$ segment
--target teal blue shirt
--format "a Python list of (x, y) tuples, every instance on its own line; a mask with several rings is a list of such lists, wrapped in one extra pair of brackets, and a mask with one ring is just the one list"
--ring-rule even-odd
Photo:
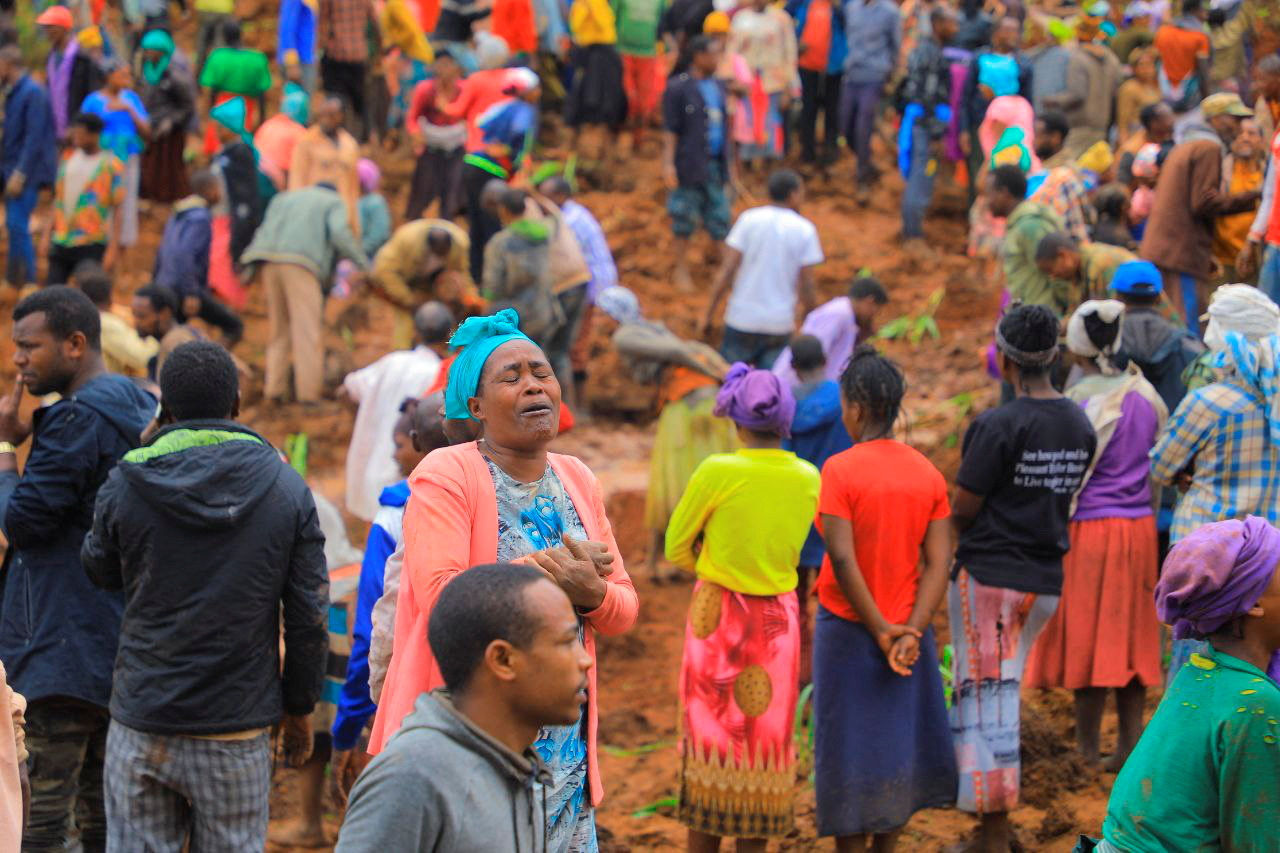
[(1193, 654), (1176, 677), (1112, 789), (1103, 833), (1107, 841), (1128, 853), (1207, 853), (1214, 851), (1257, 853), (1280, 850), (1280, 687), (1255, 666), (1209, 647), (1206, 655)]

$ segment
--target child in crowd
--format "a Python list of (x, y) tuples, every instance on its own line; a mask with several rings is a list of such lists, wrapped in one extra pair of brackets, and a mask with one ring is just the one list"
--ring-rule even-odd
[(1064, 559), (1061, 602), (1036, 644), (1027, 667), (1027, 687), (1068, 688), (1075, 692), (1077, 748), (1091, 764), (1100, 759), (1100, 727), (1108, 692), (1115, 690), (1119, 732), (1117, 747), (1107, 769), (1118, 770), (1139, 739), (1146, 688), (1162, 683), (1160, 632), (1149, 594), (1158, 574), (1158, 544), (1150, 481), (1149, 453), (1168, 416), (1167, 407), (1136, 364), (1122, 371), (1118, 364), (1125, 310), (1122, 301), (1085, 301), (1070, 319), (1066, 342), (1083, 377), (1066, 391), (1067, 398), (1081, 405), (1097, 433), (1096, 463), (1088, 469), (1075, 499), (1070, 529), (1071, 547)]
[(106, 76), (103, 88), (87, 96), (80, 108), (84, 112), (99, 115), (105, 124), (99, 139), (102, 147), (116, 156), (124, 165), (124, 180), (125, 198), (117, 214), (119, 221), (119, 244), (122, 251), (136, 244), (138, 239), (138, 204), (141, 175), (140, 167), (141, 153), (151, 136), (149, 115), (140, 96), (131, 88), (134, 82), (131, 66), (118, 59), (110, 59), (103, 65)]
[(1155, 194), (1154, 188), (1159, 174), (1160, 145), (1149, 143), (1141, 147), (1134, 157), (1131, 167), (1132, 181), (1132, 193), (1130, 201), (1128, 221), (1134, 242), (1141, 240), (1145, 231), (1145, 225), (1154, 204)]
[[(840, 390), (837, 382), (827, 379), (827, 361), (820, 339), (811, 335), (799, 335), (790, 343), (791, 363), (797, 381), (791, 387), (797, 402), (796, 413), (791, 425), (791, 437), (783, 446), (820, 469), (830, 457), (849, 448), (852, 443), (841, 416)], [(797, 592), (800, 609), (801, 647), (800, 681), (802, 685), (811, 682), (811, 657), (812, 627), (808, 612), (809, 585), (822, 563), (825, 552), (822, 538), (815, 526), (811, 528), (800, 555)]]
[(1130, 218), (1130, 193), (1123, 185), (1112, 183), (1100, 188), (1095, 196), (1093, 204), (1098, 218), (1092, 229), (1093, 242), (1104, 243), (1136, 251), (1137, 245), (1129, 226)]
[(898, 834), (917, 809), (949, 806), (956, 800), (956, 769), (931, 622), (945, 592), (950, 554), (949, 508), (944, 477), (921, 453), (892, 437), (906, 386), (900, 368), (864, 344), (854, 354), (841, 379), (844, 425), (858, 443), (829, 459), (823, 468), (818, 520), (828, 551), (818, 581), (819, 605), (814, 650), (815, 779), (819, 836), (836, 836), (837, 851), (866, 851), (868, 839), (878, 853), (893, 851)]
[(379, 191), (381, 176), (378, 166), (371, 159), (363, 158), (358, 161), (356, 168), (361, 192), (357, 207), (359, 218), (361, 244), (367, 257), (372, 258), (391, 236), (391, 214), (386, 200)]
[(209, 271), (212, 240), (212, 218), (210, 210), (222, 201), (222, 184), (212, 171), (199, 171), (190, 178), (193, 193), (176, 204), (172, 215), (166, 224), (156, 258), (152, 283), (170, 288), (180, 300), (181, 313), (188, 318), (195, 316), (221, 330), (224, 344), (229, 347), (234, 346), (243, 335), (244, 325), (239, 316), (215, 297), (209, 289)]
[(334, 771), (340, 793), (345, 797), (369, 756), (356, 748), (366, 724), (377, 710), (369, 689), (369, 652), (374, 604), (383, 596), (386, 561), (403, 544), (402, 521), (409, 494), (408, 477), (426, 455), (433, 450), (448, 445), (441, 419), (442, 395), (437, 394), (420, 400), (411, 398), (404, 401), (392, 431), (395, 445), (394, 457), (405, 479), (383, 489), (378, 501), (381, 505), (369, 531), (360, 573), (359, 588), (353, 621), (351, 647), (346, 674), (332, 728)]
[(1174, 626), (1175, 636), (1206, 638), (1210, 645), (1183, 665), (1113, 786), (1098, 852), (1161, 853), (1165, 851), (1217, 850), (1252, 853), (1276, 850), (1276, 828), (1280, 823), (1280, 689), (1276, 682), (1280, 677), (1280, 531), (1259, 516), (1206, 524), (1179, 541), (1169, 554), (1154, 592), (1159, 619)]
[(99, 261), (108, 272), (113, 268), (119, 249), (120, 220), (119, 211), (125, 200), (124, 167), (120, 160), (99, 145), (105, 122), (94, 113), (80, 113), (71, 120), (68, 137), (71, 144), (60, 163), (53, 195), (53, 223), (44, 240), (44, 253), (48, 259), (46, 284), (65, 284), (74, 270), (83, 260)]
[(716, 414), (734, 421), (744, 447), (732, 454), (713, 454), (699, 465), (672, 517), (665, 550), (671, 563), (698, 573), (686, 630), (679, 691), (682, 711), (682, 772), (678, 818), (688, 829), (688, 850), (717, 850), (722, 837), (737, 837), (739, 850), (765, 850), (767, 837), (786, 835), (794, 826), (795, 755), (792, 731), (798, 687), (799, 631), (795, 565), (815, 512), (821, 479), (815, 467), (782, 448), (796, 409), (791, 390), (772, 374), (737, 362), (730, 370), (717, 397)]
[(1008, 814), (1019, 802), (1020, 689), (1026, 657), (1040, 632), (1057, 608), (1062, 586), (1062, 560), (1069, 547), (1068, 522), (1073, 497), (1093, 459), (1096, 445), (1094, 430), (1079, 406), (1054, 389), (1049, 374), (1058, 357), (1059, 320), (1048, 307), (1022, 304), (1005, 315), (995, 329), (1000, 371), (1015, 393), (1014, 400), (978, 415), (966, 432), (951, 514), (959, 539), (949, 592), (949, 612), (956, 672), (951, 722), (960, 779), (957, 806), (982, 818), (976, 850), (1003, 853), (1010, 849)]

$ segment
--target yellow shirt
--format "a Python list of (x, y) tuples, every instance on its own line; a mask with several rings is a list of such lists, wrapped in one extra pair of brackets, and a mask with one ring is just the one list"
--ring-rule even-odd
[(159, 343), (151, 338), (141, 338), (129, 323), (112, 311), (100, 311), (101, 325), (101, 347), (105, 365), (109, 371), (127, 376), (142, 377), (147, 375), (147, 366), (150, 359), (158, 353)]
[(617, 44), (616, 16), (608, 0), (574, 0), (570, 8), (569, 23), (574, 43), (579, 46), (586, 46), (596, 44)]
[[(819, 470), (790, 451), (767, 449), (740, 449), (732, 453), (710, 455), (698, 466), (671, 518), (666, 537), (666, 557), (684, 569), (694, 569), (700, 578), (739, 593), (754, 595), (776, 595), (792, 591), (797, 587), (796, 565), (815, 515), (820, 488)], [(701, 552), (695, 555), (694, 544), (702, 536)]]

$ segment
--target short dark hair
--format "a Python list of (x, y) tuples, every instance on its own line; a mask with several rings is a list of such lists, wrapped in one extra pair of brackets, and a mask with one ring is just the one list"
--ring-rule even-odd
[(817, 337), (807, 334), (801, 334), (793, 338), (790, 344), (793, 367), (798, 370), (814, 370), (826, 364), (826, 358), (821, 341)]
[(1025, 173), (1017, 166), (1010, 164), (1005, 164), (995, 168), (990, 173), (993, 185), (996, 189), (1005, 191), (1015, 198), (1025, 200), (1028, 184)]
[(950, 8), (943, 5), (938, 5), (931, 10), (929, 19), (931, 24), (935, 25), (944, 22), (957, 22), (958, 16)]
[(1045, 130), (1051, 133), (1057, 133), (1065, 138), (1070, 130), (1070, 124), (1065, 114), (1059, 111), (1050, 110), (1036, 114), (1036, 119), (1043, 123)]
[(713, 36), (705, 34), (701, 34), (696, 36), (689, 42), (688, 51), (690, 58), (714, 50), (718, 46), (718, 42)]
[(229, 353), (219, 344), (204, 339), (180, 344), (165, 359), (159, 378), (162, 402), (166, 411), (179, 421), (205, 419), (224, 419), (232, 416), (239, 393), (239, 377), (235, 364)]
[(541, 185), (546, 188), (547, 194), (558, 195), (572, 196), (573, 192), (572, 186), (568, 180), (560, 175), (553, 175), (544, 180)]
[(1065, 232), (1058, 231), (1049, 233), (1043, 236), (1037, 246), (1035, 256), (1035, 262), (1048, 261), (1057, 258), (1062, 251), (1078, 251), (1078, 247), (1074, 239)]
[(55, 285), (35, 292), (22, 299), (14, 309), (12, 317), (14, 324), (35, 313), (43, 313), (47, 329), (57, 340), (67, 340), (75, 331), (85, 335), (87, 345), (91, 350), (101, 351), (101, 322), (98, 310), (89, 297), (79, 290), (65, 285)]
[(1182, 7), (1182, 14), (1191, 14), (1198, 11), (1202, 8), (1203, 4), (1202, 0), (1183, 0)]
[(841, 391), (846, 401), (857, 404), (879, 424), (889, 427), (897, 420), (906, 388), (904, 376), (899, 367), (869, 344), (861, 344), (855, 350), (840, 377)]
[(767, 180), (767, 189), (770, 200), (777, 203), (785, 202), (804, 186), (802, 179), (795, 171), (788, 169), (779, 169), (770, 174)]
[(233, 47), (238, 47), (242, 40), (242, 31), (238, 22), (233, 18), (228, 17), (222, 24), (221, 33), (223, 38), (227, 45)]
[(507, 187), (497, 197), (497, 203), (509, 213), (513, 215), (521, 215), (525, 212), (527, 195), (524, 190), (512, 187)]
[(153, 310), (157, 312), (168, 309), (176, 318), (179, 313), (179, 304), (175, 293), (169, 287), (152, 283), (137, 290), (134, 294), (134, 298), (141, 298), (149, 302)]
[(77, 264), (73, 272), (73, 277), (78, 288), (84, 294), (96, 305), (108, 305), (112, 300), (113, 281), (111, 277), (100, 264), (90, 259)]
[(198, 193), (202, 192), (205, 188), (212, 185), (220, 180), (217, 174), (209, 169), (201, 169), (192, 174), (189, 180), (189, 184), (192, 191)]
[(486, 649), (494, 640), (503, 640), (518, 648), (528, 648), (540, 626), (528, 614), (525, 598), (526, 588), (547, 577), (541, 570), (523, 564), (500, 564), (474, 567), (457, 574), (442, 590), (431, 612), (428, 630), (428, 642), (447, 688), (454, 692), (465, 690), (483, 660)]
[(1121, 217), (1130, 199), (1129, 191), (1124, 185), (1117, 183), (1109, 183), (1099, 188), (1094, 196), (1093, 205), (1099, 216), (1105, 216), (1112, 219), (1117, 219)]
[[(1150, 130), (1159, 115), (1163, 113), (1168, 105), (1163, 101), (1156, 102), (1143, 107), (1139, 113), (1139, 119), (1141, 124), (1145, 130)], [(1280, 62), (1280, 57), (1277, 57), (1277, 61)]]
[(93, 134), (98, 135), (102, 133), (105, 125), (103, 119), (95, 113), (79, 112), (70, 121), (70, 126), (78, 126)]
[(427, 244), (430, 251), (437, 256), (447, 255), (451, 251), (453, 244), (453, 240), (452, 236), (448, 230), (442, 227), (437, 226), (433, 226), (428, 229), (427, 238)]
[(849, 293), (850, 300), (858, 300), (871, 297), (879, 305), (884, 305), (888, 303), (887, 291), (876, 277), (869, 275), (861, 275), (856, 277), (850, 286)]
[[(1000, 320), (998, 327), (1001, 335), (1009, 345), (1024, 353), (1034, 353), (1043, 352), (1057, 346), (1060, 325), (1058, 319), (1050, 309), (1041, 305), (1022, 304), (1014, 307)], [(1044, 365), (1023, 365), (1010, 356), (1023, 376), (1029, 377), (1040, 376), (1047, 373), (1052, 363)]]

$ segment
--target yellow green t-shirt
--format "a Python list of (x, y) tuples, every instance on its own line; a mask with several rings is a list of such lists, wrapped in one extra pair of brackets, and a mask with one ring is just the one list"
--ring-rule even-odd
[[(708, 456), (696, 469), (668, 525), (665, 556), (679, 567), (695, 570), (700, 578), (739, 593), (754, 595), (777, 595), (795, 590), (797, 583), (796, 565), (815, 516), (820, 487), (819, 470), (790, 451), (775, 449), (740, 449), (734, 452)], [(695, 555), (694, 543), (702, 536), (701, 552)]]

